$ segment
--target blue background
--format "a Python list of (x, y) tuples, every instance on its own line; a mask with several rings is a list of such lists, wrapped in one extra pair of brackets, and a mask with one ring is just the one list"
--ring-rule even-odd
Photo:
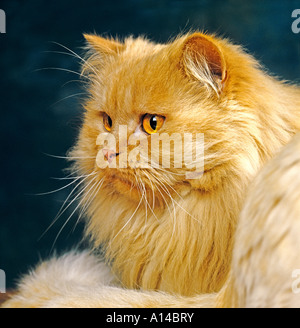
[(300, 1), (240, 1), (236, 0), (222, 1), (195, 0), (179, 1), (172, 0), (84, 1), (33, 1), (1, 0), (0, 8), (6, 11), (7, 27), (7, 34), (0, 34), (0, 97), (1, 123), (0, 136), (1, 143), (0, 224), (0, 268), (6, 271), (8, 287), (13, 287), (17, 277), (40, 259), (49, 256), (54, 249), (60, 252), (81, 243), (83, 223), (76, 226), (77, 215), (73, 216), (55, 241), (58, 234), (71, 212), (67, 211), (43, 236), (71, 189), (67, 188), (55, 193), (43, 196), (33, 195), (62, 187), (66, 182), (53, 179), (50, 177), (64, 177), (63, 169), (68, 165), (65, 160), (51, 157), (45, 154), (64, 156), (69, 147), (74, 143), (80, 124), (81, 113), (80, 100), (83, 95), (75, 95), (83, 92), (76, 74), (46, 68), (55, 67), (78, 71), (80, 66), (75, 58), (54, 52), (65, 50), (52, 42), (58, 42), (81, 54), (84, 43), (82, 33), (91, 32), (121, 37), (142, 34), (157, 42), (163, 42), (191, 28), (214, 32), (227, 37), (244, 46), (273, 74), (285, 79), (299, 82), (300, 72), (300, 34), (294, 34), (291, 29), (292, 20), (291, 15), (293, 10), (300, 7)]

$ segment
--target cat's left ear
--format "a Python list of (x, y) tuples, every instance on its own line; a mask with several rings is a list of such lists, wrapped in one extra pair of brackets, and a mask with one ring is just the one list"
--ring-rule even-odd
[(97, 35), (88, 34), (84, 34), (84, 36), (86, 40), (89, 47), (97, 52), (102, 54), (103, 55), (115, 55), (119, 53), (124, 49), (124, 45), (121, 43), (115, 40), (101, 37)]
[(214, 38), (200, 33), (195, 33), (189, 36), (188, 36), (184, 43), (183, 48), (182, 64), (187, 74), (198, 80), (214, 90), (219, 94), (223, 90), (227, 76), (226, 63), (222, 52), (216, 41)]

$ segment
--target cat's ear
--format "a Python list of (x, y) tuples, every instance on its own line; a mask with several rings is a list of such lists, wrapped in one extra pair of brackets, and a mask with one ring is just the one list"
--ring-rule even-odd
[(88, 34), (84, 34), (84, 37), (87, 42), (88, 47), (104, 55), (114, 55), (119, 53), (124, 49), (124, 45), (121, 43), (117, 41), (112, 39), (108, 39), (101, 37), (97, 35)]
[(188, 36), (184, 43), (183, 47), (182, 64), (186, 73), (190, 76), (205, 84), (218, 93), (222, 91), (227, 77), (226, 64), (221, 50), (212, 37), (199, 33), (195, 33), (189, 36)]

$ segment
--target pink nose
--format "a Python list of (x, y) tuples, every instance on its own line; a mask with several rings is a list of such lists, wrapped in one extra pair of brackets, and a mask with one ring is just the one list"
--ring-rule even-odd
[(107, 160), (110, 164), (113, 160), (118, 154), (111, 150), (107, 149), (102, 149), (103, 154), (106, 160)]

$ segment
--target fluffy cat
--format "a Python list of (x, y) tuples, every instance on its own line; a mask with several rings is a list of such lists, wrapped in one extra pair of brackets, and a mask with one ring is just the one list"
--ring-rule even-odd
[[(102, 38), (95, 35), (86, 35), (88, 50), (81, 73), (89, 79), (89, 96), (84, 105), (84, 121), (76, 144), (70, 153), (70, 159), (74, 159), (73, 172), (84, 177), (82, 182), (87, 218), (86, 232), (92, 241), (94, 250), (101, 248), (107, 267), (94, 255), (86, 253), (79, 254), (73, 253), (43, 263), (33, 272), (21, 280), (19, 290), (4, 306), (54, 306), (100, 306), (105, 307), (128, 306), (288, 306), (300, 303), (286, 286), (288, 277), (279, 271), (297, 264), (297, 256), (287, 260), (285, 256), (295, 241), (295, 249), (299, 250), (299, 245), (291, 231), (293, 224), (297, 228), (298, 223), (293, 211), (282, 236), (279, 213), (295, 208), (296, 214), (298, 195), (288, 198), (289, 178), (296, 188), (297, 178), (292, 175), (299, 166), (299, 155), (290, 160), (290, 151), (299, 148), (299, 138), (280, 156), (259, 175), (244, 207), (245, 197), (250, 183), (261, 167), (288, 142), (300, 127), (300, 88), (281, 82), (265, 73), (256, 60), (239, 47), (224, 39), (200, 33), (183, 35), (168, 44), (155, 44), (142, 38), (129, 38), (122, 42)], [(115, 160), (120, 163), (122, 143), (118, 135), (118, 127), (127, 126), (129, 135), (144, 136), (147, 140), (156, 132), (169, 134), (204, 133), (204, 164), (202, 177), (187, 180), (185, 172), (193, 172), (183, 162), (181, 168), (163, 168), (157, 155), (156, 167), (131, 167), (127, 161), (127, 168), (100, 168), (98, 160), (102, 155), (110, 164)], [(117, 148), (113, 151), (98, 143), (98, 136), (102, 133), (114, 135)], [(140, 159), (154, 152), (147, 149), (140, 152)], [(176, 156), (172, 148), (168, 154), (160, 151), (161, 160), (168, 155)], [(185, 144), (189, 153), (193, 154), (192, 144)], [(282, 267), (275, 266), (282, 260)], [(272, 280), (265, 280), (273, 273)], [(272, 179), (278, 179), (278, 185), (274, 183)]]

